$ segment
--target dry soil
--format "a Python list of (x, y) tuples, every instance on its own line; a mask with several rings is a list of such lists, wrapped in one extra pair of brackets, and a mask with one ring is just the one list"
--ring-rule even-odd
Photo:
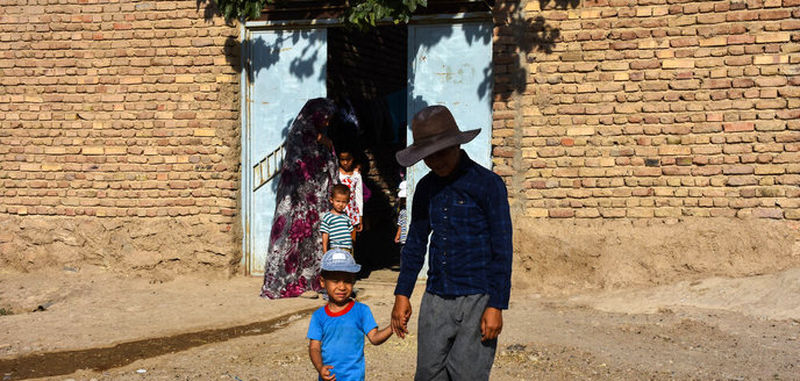
[[(124, 276), (90, 268), (28, 273), (0, 273), (0, 308), (13, 314), (0, 316), (0, 379), (36, 378), (58, 380), (277, 380), (316, 379), (307, 354), (306, 332), (310, 311), (322, 305), (320, 300), (292, 299), (269, 301), (258, 298), (259, 279), (240, 276), (225, 280), (183, 276), (164, 282), (133, 276)], [(772, 274), (739, 278), (710, 278), (658, 286), (546, 296), (526, 290), (514, 289), (510, 308), (504, 315), (505, 324), (491, 380), (586, 379), (716, 379), (725, 380), (770, 379), (787, 380), (800, 379), (800, 323), (800, 268)], [(405, 341), (393, 336), (385, 345), (366, 347), (367, 371), (369, 380), (404, 380), (413, 378), (416, 350), (416, 323), (412, 318), (411, 334)], [(389, 321), (395, 272), (379, 271), (359, 283), (360, 299), (371, 306), (380, 325)], [(412, 300), (416, 312), (422, 290), (419, 284)]]

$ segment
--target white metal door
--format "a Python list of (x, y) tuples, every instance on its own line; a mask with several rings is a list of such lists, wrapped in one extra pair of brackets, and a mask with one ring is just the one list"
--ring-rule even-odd
[(276, 201), (276, 194), (280, 167), (283, 156), (283, 144), (291, 124), (307, 100), (326, 96), (327, 30), (322, 28), (314, 29), (250, 31), (247, 43), (249, 62), (247, 70), (246, 107), (246, 128), (243, 134), (243, 169), (242, 184), (245, 261), (249, 273), (253, 275), (263, 275)]

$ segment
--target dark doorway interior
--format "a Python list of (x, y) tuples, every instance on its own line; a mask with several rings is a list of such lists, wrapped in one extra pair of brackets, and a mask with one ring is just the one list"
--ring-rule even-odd
[(407, 29), (405, 25), (377, 27), (365, 32), (344, 28), (328, 28), (327, 93), (341, 105), (350, 105), (358, 123), (358, 128), (339, 128), (332, 137), (336, 146), (348, 145), (355, 152), (366, 187), (364, 209), (364, 230), (360, 233), (355, 246), (356, 259), (363, 266), (366, 276), (371, 270), (399, 265), (399, 252), (394, 240), (396, 229), (397, 201), (397, 187), (405, 170), (397, 165), (394, 154), (406, 145), (407, 63)]

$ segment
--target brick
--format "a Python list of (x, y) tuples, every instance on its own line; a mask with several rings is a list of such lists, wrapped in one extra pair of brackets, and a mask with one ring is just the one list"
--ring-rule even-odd
[(600, 212), (598, 209), (594, 208), (580, 208), (575, 211), (575, 217), (580, 218), (596, 218), (601, 216)]
[(549, 213), (547, 209), (539, 208), (527, 208), (525, 211), (525, 215), (529, 217), (536, 218), (548, 217)]
[(175, 77), (175, 82), (180, 83), (190, 83), (194, 82), (195, 77), (193, 76), (195, 75), (179, 75)]
[(789, 62), (789, 56), (785, 55), (762, 55), (760, 56), (755, 56), (753, 59), (753, 64), (758, 65), (784, 64)]
[(746, 44), (751, 44), (755, 42), (755, 37), (751, 35), (733, 35), (727, 37), (727, 45)]
[(602, 217), (607, 218), (622, 218), (626, 216), (626, 210), (621, 208), (616, 209), (612, 209), (604, 208), (599, 210)]
[(64, 168), (61, 164), (51, 163), (43, 163), (41, 166), (41, 170), (44, 171), (60, 171)]
[(755, 127), (755, 122), (732, 122), (730, 123), (724, 123), (723, 128), (725, 132), (739, 132), (754, 131)]
[(123, 155), (127, 154), (127, 147), (123, 146), (106, 146), (105, 149), (105, 154), (110, 155)]
[(194, 136), (203, 137), (212, 137), (216, 136), (216, 130), (214, 129), (195, 129), (193, 133)]
[(90, 146), (86, 147), (83, 147), (81, 151), (82, 154), (87, 155), (102, 155), (106, 152), (105, 151), (104, 147), (100, 146)]
[(548, 210), (548, 213), (549, 217), (554, 218), (569, 218), (574, 217), (575, 213), (574, 209), (566, 208), (555, 208), (557, 209), (552, 209)]
[(667, 59), (662, 61), (662, 68), (666, 69), (687, 68), (694, 68), (696, 62), (692, 59)]
[(574, 127), (576, 128), (571, 128), (567, 129), (567, 135), (570, 136), (590, 136), (595, 134), (595, 129), (592, 127)]
[(48, 146), (44, 147), (44, 152), (47, 154), (55, 155), (59, 155), (66, 154), (66, 147), (60, 146), (54, 146), (56, 147), (51, 146)]
[(21, 163), (19, 167), (20, 172), (21, 171), (40, 171), (41, 169), (41, 165), (37, 163)]
[(783, 218), (783, 211), (778, 208), (757, 208), (752, 211), (752, 216), (759, 218), (769, 218), (778, 219)]
[(732, 165), (728, 166), (723, 166), (723, 174), (730, 175), (753, 174), (754, 170), (753, 166), (747, 165)]
[(778, 165), (760, 165), (755, 167), (755, 175), (772, 175), (781, 174), (785, 173), (785, 167)]
[(634, 61), (630, 63), (630, 68), (636, 70), (648, 69), (652, 69), (659, 68), (661, 64), (658, 59), (649, 59), (651, 60)]
[(758, 183), (757, 178), (750, 176), (732, 176), (727, 179), (726, 184), (729, 186), (733, 186), (735, 187), (740, 186), (744, 186), (757, 185)]
[(629, 208), (626, 215), (630, 218), (649, 218), (654, 217), (654, 209), (648, 208)]
[(788, 32), (780, 32), (778, 33), (767, 33), (757, 34), (755, 37), (755, 43), (768, 43), (789, 42), (791, 39), (791, 34)]

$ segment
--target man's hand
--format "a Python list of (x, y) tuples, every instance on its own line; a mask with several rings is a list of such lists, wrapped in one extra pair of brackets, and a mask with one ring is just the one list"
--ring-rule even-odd
[(320, 376), (323, 380), (328, 381), (336, 381), (336, 377), (334, 373), (333, 375), (330, 370), (333, 369), (333, 365), (324, 365), (319, 371)]
[(502, 310), (492, 307), (487, 307), (484, 312), (481, 321), (481, 341), (484, 342), (495, 339), (498, 337), (502, 330), (503, 323), (502, 318)]
[(404, 338), (406, 333), (408, 332), (407, 325), (412, 313), (410, 302), (408, 297), (403, 295), (396, 295), (395, 301), (392, 313), (392, 317), (391, 321), (392, 331), (401, 338)]

